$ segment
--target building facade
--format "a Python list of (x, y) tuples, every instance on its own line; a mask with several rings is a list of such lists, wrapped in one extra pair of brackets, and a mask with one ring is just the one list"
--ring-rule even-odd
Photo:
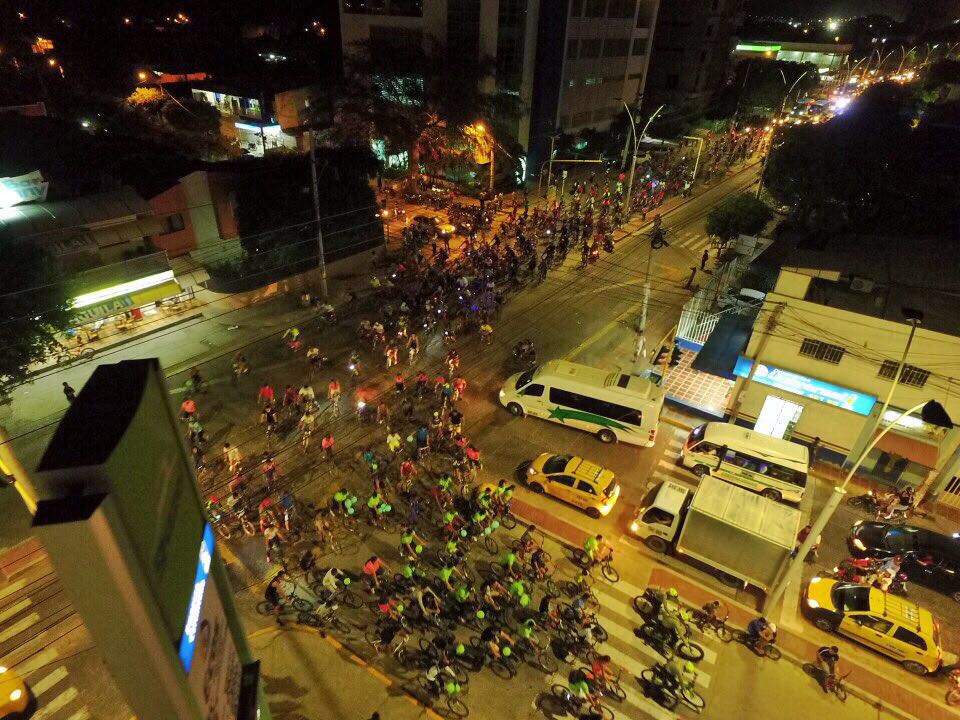
[(829, 81), (837, 79), (846, 69), (853, 46), (849, 43), (814, 43), (771, 40), (751, 40), (741, 39), (734, 47), (733, 56), (735, 60), (776, 60), (788, 62), (813, 63), (817, 68), (822, 80)]
[(960, 326), (943, 308), (935, 292), (836, 269), (817, 267), (782, 268), (774, 292), (768, 293), (744, 355), (733, 372), (737, 377), (730, 410), (738, 421), (767, 434), (811, 443), (817, 437), (824, 455), (850, 467), (869, 443), (912, 329), (905, 316), (924, 315), (912, 339), (889, 406), (878, 423), (882, 429), (897, 422), (866, 457), (859, 472), (882, 484), (918, 486), (937, 495), (940, 502), (960, 509), (960, 429), (947, 429), (926, 424), (918, 412), (896, 420), (905, 411), (932, 399), (942, 404), (951, 418), (960, 418), (960, 378), (948, 359), (960, 356)]
[(703, 109), (714, 92), (722, 87), (727, 77), (731, 52), (735, 44), (734, 33), (742, 19), (744, 0), (672, 0), (661, 4), (656, 23), (646, 89), (649, 102), (694, 110)]
[(424, 43), (428, 37), (437, 39), (461, 58), (492, 59), (497, 67), (492, 81), (499, 91), (514, 94), (521, 100), (524, 110), (511, 130), (527, 154), (527, 175), (534, 175), (547, 155), (550, 136), (558, 130), (574, 132), (588, 128), (606, 129), (625, 103), (634, 106), (643, 92), (659, 0), (423, 0), (419, 2), (392, 0), (341, 0), (341, 36), (345, 55), (365, 43), (398, 42)]

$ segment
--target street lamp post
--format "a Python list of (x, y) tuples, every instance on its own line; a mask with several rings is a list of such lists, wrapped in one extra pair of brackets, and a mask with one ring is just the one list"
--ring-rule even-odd
[(696, 181), (702, 150), (705, 142), (705, 138), (694, 136), (684, 136), (684, 139), (689, 139), (697, 141), (699, 144), (694, 168), (691, 177), (691, 183)]
[(646, 123), (639, 137), (636, 132), (636, 126), (630, 109), (626, 102), (622, 101), (627, 113), (630, 123), (633, 136), (633, 147), (627, 191), (627, 204), (626, 209), (628, 217), (632, 210), (632, 188), (634, 179), (638, 149), (639, 139), (645, 136), (647, 130), (652, 122), (663, 109), (665, 106), (661, 105), (650, 117)]
[(892, 421), (866, 446), (839, 486), (835, 486), (824, 507), (812, 525), (808, 534), (768, 595), (765, 604), (765, 609), (774, 607), (782, 598), (791, 577), (799, 571), (807, 556), (831, 518), (846, 493), (846, 487), (867, 456), (887, 433), (902, 419), (920, 410), (934, 424), (950, 426), (951, 422), (943, 408), (937, 403), (931, 400), (919, 404), (905, 411)]

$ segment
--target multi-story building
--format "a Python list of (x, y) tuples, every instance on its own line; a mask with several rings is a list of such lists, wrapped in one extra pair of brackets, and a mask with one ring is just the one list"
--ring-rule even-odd
[(734, 33), (741, 21), (744, 0), (671, 0), (661, 4), (657, 19), (646, 89), (647, 93), (646, 103), (667, 104), (671, 107), (698, 110), (705, 106), (714, 92), (725, 83), (734, 41)]
[(511, 130), (527, 154), (527, 172), (533, 176), (548, 153), (549, 137), (557, 130), (573, 132), (587, 128), (605, 129), (626, 104), (634, 105), (643, 92), (659, 0), (341, 0), (341, 36), (345, 55), (355, 51), (358, 44), (397, 43), (398, 37), (410, 43), (425, 43), (429, 37), (439, 41), (460, 58), (493, 59), (497, 71), (493, 80), (499, 90), (518, 95), (525, 109)]
[[(953, 360), (960, 355), (960, 331), (954, 294), (937, 288), (953, 287), (960, 277), (952, 267), (945, 269), (936, 243), (911, 238), (908, 263), (900, 245), (877, 238), (844, 238), (855, 249), (848, 252), (799, 252), (782, 268), (774, 290), (767, 295), (745, 353), (734, 370), (737, 380), (730, 410), (741, 422), (767, 434), (808, 442), (818, 437), (823, 454), (850, 466), (873, 439), (873, 427), (894, 426), (867, 455), (859, 472), (880, 482), (919, 486), (936, 494), (941, 504), (954, 508), (960, 517), (960, 428), (949, 429), (926, 423), (918, 411), (898, 419), (902, 413), (932, 399), (940, 403), (955, 422), (960, 416), (960, 378)], [(890, 406), (884, 411), (884, 401), (893, 388)], [(906, 361), (898, 375), (897, 367), (906, 350)]]

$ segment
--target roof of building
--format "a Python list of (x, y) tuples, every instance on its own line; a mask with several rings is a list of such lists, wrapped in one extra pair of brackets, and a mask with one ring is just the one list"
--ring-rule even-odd
[(26, 203), (5, 209), (0, 216), (0, 240), (7, 238), (26, 239), (43, 236), (55, 236), (74, 231), (80, 228), (98, 230), (124, 222), (135, 221), (139, 215), (147, 215), (151, 213), (150, 207), (132, 187), (125, 186), (118, 190), (81, 196), (57, 201), (37, 203)]
[(837, 273), (833, 278), (817, 277), (812, 281), (805, 299), (812, 302), (894, 322), (908, 324), (902, 308), (916, 309), (923, 313), (921, 326), (928, 330), (960, 337), (960, 266), (954, 262), (941, 238), (905, 238), (847, 235), (837, 239), (836, 248), (822, 250), (796, 249), (782, 265), (785, 270), (814, 270)]

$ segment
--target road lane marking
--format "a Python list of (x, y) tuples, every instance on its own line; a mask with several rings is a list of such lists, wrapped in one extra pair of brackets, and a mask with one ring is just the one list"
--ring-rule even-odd
[(68, 670), (63, 666), (61, 666), (48, 675), (35, 683), (31, 684), (31, 688), (35, 696), (40, 696), (68, 676)]
[(21, 579), (8, 585), (2, 589), (0, 589), (0, 600), (1, 600), (23, 588), (27, 583), (27, 579)]
[(77, 698), (79, 694), (75, 687), (71, 686), (68, 689), (58, 695), (51, 701), (42, 707), (32, 716), (32, 720), (44, 720), (60, 710)]
[(28, 629), (40, 621), (40, 617), (38, 613), (32, 613), (28, 616), (23, 618), (17, 622), (0, 632), (0, 643), (3, 643)]
[(67, 720), (90, 720), (90, 715), (89, 711), (85, 705), (78, 711), (71, 715)]
[(25, 598), (2, 611), (0, 611), (0, 623), (6, 622), (9, 619), (32, 605), (33, 601), (29, 598)]
[(15, 664), (15, 668), (21, 677), (25, 677), (56, 660), (59, 656), (58, 650), (51, 648), (47, 648), (41, 652), (28, 658), (22, 663)]

